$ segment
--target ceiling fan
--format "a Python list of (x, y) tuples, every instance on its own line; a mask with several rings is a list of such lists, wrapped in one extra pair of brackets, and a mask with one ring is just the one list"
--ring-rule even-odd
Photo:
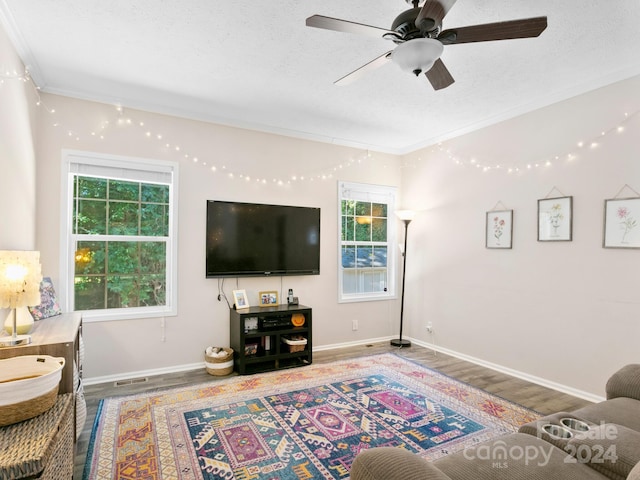
[(445, 45), (534, 37), (538, 36), (547, 28), (547, 17), (545, 16), (461, 27), (442, 30), (443, 19), (457, 0), (405, 0), (414, 7), (403, 12), (394, 20), (390, 29), (381, 28), (320, 15), (314, 15), (306, 19), (307, 26), (342, 32), (366, 35), (393, 41), (396, 47), (334, 82), (337, 86), (351, 83), (370, 71), (379, 67), (391, 60), (398, 64), (401, 69), (413, 72), (417, 77), (423, 72), (435, 90), (443, 89), (454, 83), (454, 79), (440, 58)]

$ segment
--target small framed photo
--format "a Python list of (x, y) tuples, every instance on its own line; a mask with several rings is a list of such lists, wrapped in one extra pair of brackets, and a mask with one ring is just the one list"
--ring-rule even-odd
[(502, 210), (500, 211), (492, 211), (486, 212), (486, 248), (495, 249), (512, 249), (513, 217), (513, 210)]
[(572, 206), (573, 196), (542, 199), (538, 200), (538, 241), (572, 241)]
[(237, 310), (248, 308), (250, 307), (248, 300), (247, 295), (245, 290), (233, 290), (234, 305)]
[(604, 214), (603, 243), (603, 248), (640, 248), (640, 197), (620, 199), (613, 199), (605, 200)]
[(259, 305), (264, 307), (265, 306), (274, 306), (278, 305), (278, 291), (263, 291), (259, 293)]
[(258, 317), (248, 317), (244, 318), (244, 329), (245, 333), (247, 333), (253, 331), (257, 331), (259, 327), (259, 324)]
[(254, 356), (257, 354), (258, 350), (258, 343), (245, 343), (244, 349), (245, 351), (245, 356)]

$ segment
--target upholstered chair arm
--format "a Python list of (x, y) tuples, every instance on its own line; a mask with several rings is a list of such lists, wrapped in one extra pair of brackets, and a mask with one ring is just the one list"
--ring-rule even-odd
[(627, 480), (640, 480), (640, 462), (635, 465), (635, 466), (631, 471), (627, 477)]
[(378, 447), (360, 452), (356, 457), (350, 471), (350, 479), (355, 480), (452, 480), (433, 465), (417, 455), (402, 448), (386, 447)]
[(626, 397), (640, 400), (640, 364), (629, 364), (622, 368), (611, 376), (606, 385), (606, 393), (607, 399), (611, 399), (619, 397)]

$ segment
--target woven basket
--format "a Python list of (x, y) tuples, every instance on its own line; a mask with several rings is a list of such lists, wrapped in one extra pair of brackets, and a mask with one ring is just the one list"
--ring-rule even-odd
[(296, 336), (292, 338), (288, 338), (283, 336), (282, 339), (283, 342), (287, 347), (290, 353), (294, 353), (304, 351), (306, 347), (307, 343), (307, 339), (302, 337)]
[(234, 364), (233, 357), (233, 349), (229, 348), (223, 348), (226, 355), (222, 357), (215, 357), (208, 355), (205, 350), (205, 359), (206, 371), (210, 374), (216, 376), (223, 376), (231, 374), (233, 371)]
[(47, 480), (68, 480), (72, 478), (74, 465), (74, 441), (73, 394), (63, 394), (56, 396), (56, 403), (46, 412), (34, 418), (8, 426), (0, 428), (0, 480), (26, 480), (30, 479)]
[(58, 385), (55, 388), (43, 395), (24, 401), (0, 407), (0, 427), (11, 425), (37, 416), (49, 410), (54, 404), (56, 400), (58, 391)]
[(63, 367), (65, 362), (64, 358), (56, 358), (44, 355), (26, 355), (3, 360), (0, 360), (0, 426), (6, 426), (26, 420), (41, 414), (48, 410), (54, 405), (58, 391)]

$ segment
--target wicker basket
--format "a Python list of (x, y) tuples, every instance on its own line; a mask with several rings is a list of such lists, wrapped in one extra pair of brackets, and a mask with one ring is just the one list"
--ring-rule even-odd
[(301, 336), (293, 336), (289, 338), (283, 336), (282, 339), (283, 343), (287, 346), (290, 353), (300, 352), (305, 350), (307, 343), (307, 339)]
[(68, 480), (72, 478), (74, 465), (74, 439), (73, 394), (56, 395), (56, 401), (52, 408), (37, 417), (0, 429), (0, 443), (3, 447), (0, 451), (0, 480), (26, 480), (30, 479), (47, 480)]
[(43, 413), (51, 408), (55, 403), (63, 368), (65, 362), (64, 358), (59, 358), (43, 355), (26, 355), (2, 360), (0, 360), (0, 426), (6, 426), (32, 418)]
[(208, 355), (205, 350), (205, 361), (206, 371), (210, 374), (216, 376), (223, 376), (231, 374), (233, 371), (234, 366), (233, 355), (233, 349), (229, 348), (221, 349), (225, 352), (225, 356), (216, 356)]

